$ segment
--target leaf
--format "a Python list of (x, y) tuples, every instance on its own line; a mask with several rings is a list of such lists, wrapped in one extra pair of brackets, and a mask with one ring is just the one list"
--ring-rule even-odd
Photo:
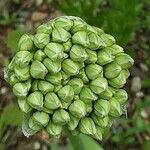
[(149, 150), (150, 146), (150, 140), (148, 140), (144, 142), (142, 148), (142, 150)]
[(26, 32), (22, 29), (18, 29), (16, 30), (15, 30), (9, 33), (6, 39), (6, 41), (7, 47), (11, 49), (13, 53), (15, 53), (20, 50), (18, 48), (18, 44), (20, 37)]
[(51, 150), (74, 150), (72, 145), (73, 144), (69, 143), (66, 145), (65, 146), (59, 145), (55, 143), (56, 144), (51, 144)]
[(3, 112), (1, 116), (1, 120), (4, 124), (5, 125), (17, 126), (21, 124), (23, 117), (23, 115), (16, 104), (11, 103), (5, 107)]
[(94, 140), (90, 137), (86, 135), (81, 134), (77, 136), (75, 136), (69, 135), (70, 140), (74, 148), (74, 150), (93, 150), (91, 149), (96, 150), (103, 150), (103, 148)]

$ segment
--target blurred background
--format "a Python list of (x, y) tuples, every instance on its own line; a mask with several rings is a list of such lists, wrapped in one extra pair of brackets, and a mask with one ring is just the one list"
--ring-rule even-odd
[[(74, 150), (99, 150), (150, 150), (150, 70), (150, 0), (0, 0), (0, 150)], [(49, 139), (48, 135), (43, 132), (27, 138), (21, 133), (21, 124), (23, 117), (17, 105), (15, 96), (13, 94), (9, 86), (3, 78), (3, 69), (8, 64), (12, 57), (18, 50), (17, 46), (18, 40), (23, 33), (28, 32), (32, 33), (37, 26), (46, 21), (61, 15), (71, 15), (78, 16), (90, 24), (101, 28), (106, 32), (112, 35), (117, 39), (117, 43), (125, 49), (125, 52), (132, 56), (135, 60), (135, 64), (131, 70), (131, 75), (127, 82), (125, 88), (128, 92), (129, 98), (127, 105), (124, 109), (128, 114), (117, 120), (111, 130), (107, 132), (103, 141), (90, 141), (87, 137), (81, 136), (74, 139), (74, 144), (71, 144), (66, 136), (64, 135), (59, 139)], [(84, 143), (84, 147), (82, 147), (80, 142)]]

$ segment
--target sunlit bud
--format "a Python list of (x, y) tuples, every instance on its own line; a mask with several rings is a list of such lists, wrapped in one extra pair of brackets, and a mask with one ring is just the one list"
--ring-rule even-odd
[(38, 60), (38, 61), (42, 62), (43, 60), (46, 56), (46, 54), (41, 50), (37, 50), (34, 55), (34, 60)]
[(62, 131), (62, 125), (56, 124), (54, 122), (50, 121), (46, 127), (47, 132), (51, 135), (54, 136), (60, 135)]
[(107, 34), (104, 33), (100, 35), (101, 38), (104, 43), (105, 43), (106, 47), (113, 45), (116, 41), (115, 41), (114, 37), (108, 34)]
[(87, 103), (97, 100), (97, 96), (90, 90), (91, 89), (87, 87), (83, 87), (80, 93), (80, 98), (83, 102)]
[(85, 116), (86, 112), (86, 106), (83, 101), (79, 100), (75, 100), (69, 107), (69, 110), (72, 115), (78, 118), (81, 118)]
[(49, 34), (49, 36), (52, 32), (52, 27), (48, 24), (44, 24), (40, 25), (36, 30), (36, 33), (42, 33)]
[(63, 87), (58, 91), (58, 96), (64, 101), (66, 102), (71, 101), (72, 101), (72, 100), (74, 96), (74, 92), (73, 88), (69, 85), (67, 85)]
[(48, 70), (49, 72), (54, 73), (54, 74), (59, 72), (61, 69), (61, 62), (59, 61), (53, 61), (49, 58), (45, 58), (43, 62), (43, 63)]
[(120, 73), (122, 69), (120, 66), (121, 65), (119, 65), (115, 62), (111, 62), (113, 63), (107, 64), (104, 68), (104, 74), (106, 78), (111, 79), (117, 77)]
[(62, 63), (62, 68), (64, 72), (70, 76), (75, 75), (79, 73), (79, 66), (74, 62), (70, 59), (65, 59)]
[(81, 61), (81, 62), (86, 60), (88, 56), (85, 50), (85, 48), (79, 45), (73, 45), (70, 51), (70, 58), (74, 61)]
[(55, 111), (52, 118), (52, 121), (57, 124), (63, 125), (69, 122), (70, 121), (70, 117), (68, 112), (63, 109), (59, 109)]
[(79, 94), (83, 86), (84, 85), (82, 80), (79, 78), (75, 78), (71, 79), (68, 83), (68, 85), (69, 85), (73, 88), (74, 92), (74, 94)]
[(85, 69), (86, 74), (89, 79), (92, 80), (97, 79), (95, 78), (99, 77), (100, 74), (103, 70), (104, 69), (100, 66), (96, 64), (89, 64), (91, 65), (87, 65)]
[(64, 52), (69, 52), (72, 46), (72, 42), (70, 38), (69, 40), (64, 43), (63, 42)]
[(118, 89), (116, 93), (114, 94), (114, 98), (121, 104), (123, 104), (127, 101), (128, 97), (128, 95), (126, 91), (122, 89)]
[(29, 128), (35, 131), (38, 131), (42, 129), (42, 126), (37, 124), (34, 120), (32, 115), (29, 120)]
[(100, 98), (104, 99), (109, 100), (113, 95), (112, 91), (109, 86), (106, 90), (99, 94), (99, 98)]
[(62, 77), (61, 72), (59, 72), (56, 74), (51, 75), (50, 72), (48, 75), (47, 73), (46, 80), (48, 81), (55, 85), (60, 85), (61, 83)]
[(74, 130), (78, 125), (80, 119), (75, 117), (72, 115), (70, 115), (70, 120), (67, 124), (67, 126), (69, 130)]
[(91, 118), (87, 117), (84, 118), (83, 117), (79, 123), (79, 128), (81, 132), (88, 135), (92, 135), (96, 134), (96, 127), (93, 120)]
[(43, 96), (41, 92), (37, 91), (36, 91), (32, 93), (27, 97), (27, 101), (29, 105), (33, 108), (38, 110), (42, 110), (43, 106)]
[(39, 33), (35, 34), (34, 38), (34, 42), (35, 46), (41, 49), (43, 48), (49, 43), (50, 39), (50, 35), (48, 34), (42, 33)]
[(63, 43), (61, 42), (66, 42), (70, 39), (68, 38), (71, 38), (71, 34), (64, 29), (62, 28), (57, 28), (59, 27), (55, 28), (54, 28), (52, 32), (52, 39), (54, 42)]
[(38, 88), (42, 93), (43, 94), (45, 95), (46, 93), (51, 92), (54, 90), (54, 86), (49, 82), (43, 80), (39, 80), (38, 84)]
[(33, 61), (30, 68), (30, 73), (33, 78), (38, 79), (44, 79), (46, 75), (48, 72), (47, 68), (40, 62), (36, 60), (37, 61)]
[(19, 41), (18, 46), (18, 48), (22, 51), (27, 51), (30, 50), (28, 51), (32, 50), (33, 46), (33, 42), (31, 36), (26, 34), (22, 35), (22, 36)]
[(73, 21), (72, 20), (65, 17), (59, 17), (55, 19), (54, 26), (58, 28), (62, 28), (66, 30), (67, 31), (69, 31), (73, 25)]
[(38, 125), (45, 126), (48, 124), (49, 120), (49, 115), (47, 113), (38, 111), (34, 113), (33, 114), (33, 118), (34, 122), (38, 124)]
[(38, 90), (38, 80), (34, 80), (31, 84), (31, 91), (33, 92)]
[(111, 51), (111, 54), (115, 56), (116, 55), (123, 52), (123, 48), (116, 44), (115, 44), (110, 47)]
[(98, 53), (97, 58), (98, 56), (97, 63), (100, 65), (105, 65), (113, 61), (114, 58), (113, 57), (108, 49), (101, 49), (103, 50), (99, 50)]
[(108, 85), (107, 80), (106, 79), (102, 77), (99, 77), (94, 80), (92, 80), (90, 84), (90, 88), (95, 94), (99, 94), (103, 92), (107, 89)]
[(55, 93), (47, 93), (44, 100), (44, 107), (49, 109), (52, 110), (59, 108), (61, 106), (61, 102), (58, 97)]
[(112, 98), (111, 98), (109, 102), (110, 102), (110, 110), (109, 115), (113, 116), (114, 117), (118, 117), (122, 115), (122, 111), (120, 103), (116, 100), (118, 99)]
[(73, 44), (77, 44), (87, 47), (89, 46), (89, 40), (88, 35), (86, 31), (79, 31), (75, 33), (72, 37), (72, 42)]
[(82, 79), (83, 83), (88, 83), (89, 81), (89, 80), (85, 72), (84, 67), (83, 70), (82, 68), (77, 76), (78, 78)]
[(131, 67), (134, 63), (134, 61), (128, 54), (122, 53), (118, 53), (120, 54), (116, 55), (115, 60), (116, 63), (120, 65), (123, 69), (127, 69)]
[(107, 116), (110, 110), (110, 105), (109, 101), (102, 99), (97, 100), (94, 104), (94, 113), (98, 116), (102, 118)]
[(96, 140), (100, 140), (100, 142), (103, 138), (102, 133), (102, 129), (98, 126), (96, 126), (96, 132), (92, 137), (96, 139)]
[(45, 54), (53, 61), (59, 60), (63, 58), (64, 54), (63, 53), (64, 49), (63, 45), (56, 43), (52, 42), (48, 44), (47, 44), (44, 50)]
[(26, 98), (22, 98), (24, 99), (18, 99), (18, 103), (19, 107), (21, 110), (22, 111), (25, 113), (29, 113), (32, 109), (28, 103), (27, 102)]
[(88, 55), (87, 60), (84, 62), (89, 63), (95, 63), (97, 60), (97, 55), (96, 51), (91, 51), (90, 49), (86, 49), (86, 51)]
[(86, 103), (86, 113), (88, 114), (92, 112), (93, 108), (93, 103), (92, 102), (90, 103)]

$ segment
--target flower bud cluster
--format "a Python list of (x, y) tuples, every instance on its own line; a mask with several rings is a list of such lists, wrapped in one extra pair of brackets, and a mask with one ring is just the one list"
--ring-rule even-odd
[(20, 51), (16, 53), (9, 65), (8, 64), (6, 79), (10, 84), (12, 86), (13, 92), (18, 99), (18, 103), (21, 110), (26, 114), (31, 114), (28, 123), (30, 128), (35, 131), (45, 130), (52, 136), (59, 136), (62, 132), (64, 128), (68, 129), (73, 135), (83, 133), (102, 141), (104, 130), (108, 128), (112, 125), (114, 119), (122, 115), (122, 105), (127, 101), (128, 96), (125, 90), (121, 89), (124, 85), (129, 75), (128, 69), (132, 66), (134, 61), (129, 55), (124, 53), (123, 48), (116, 44), (114, 37), (108, 34), (104, 33), (104, 31), (99, 28), (89, 25), (81, 19), (77, 17), (64, 17), (59, 17), (45, 24), (40, 25), (36, 30), (35, 35), (24, 34), (20, 39), (18, 45)]

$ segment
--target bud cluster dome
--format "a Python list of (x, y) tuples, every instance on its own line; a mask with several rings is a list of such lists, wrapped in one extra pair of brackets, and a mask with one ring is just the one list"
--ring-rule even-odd
[(20, 38), (18, 45), (20, 51), (16, 53), (9, 65), (8, 65), (5, 77), (8, 82), (12, 86), (13, 92), (17, 98), (20, 109), (26, 114), (30, 115), (28, 122), (28, 127), (34, 131), (46, 130), (51, 136), (60, 136), (64, 128), (74, 135), (81, 133), (86, 134), (96, 139), (101, 140), (105, 129), (109, 128), (112, 124), (114, 119), (122, 115), (122, 105), (127, 101), (128, 97), (126, 91), (122, 89), (129, 75), (129, 68), (133, 65), (134, 61), (129, 55), (124, 53), (123, 48), (116, 44), (114, 37), (108, 34), (104, 33), (104, 31), (99, 28), (89, 25), (81, 19), (77, 17), (67, 16), (62, 16), (41, 25), (36, 30), (35, 35), (25, 34)]

